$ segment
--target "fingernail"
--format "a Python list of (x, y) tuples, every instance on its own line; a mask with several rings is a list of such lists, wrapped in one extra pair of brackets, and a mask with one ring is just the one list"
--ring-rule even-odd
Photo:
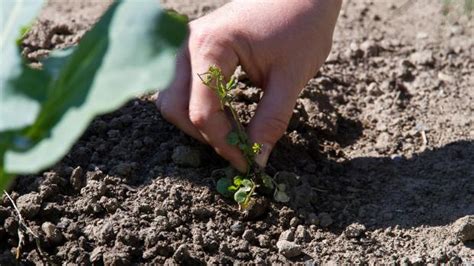
[(264, 168), (266, 165), (272, 149), (272, 145), (271, 145), (267, 143), (263, 143), (262, 146), (260, 153), (255, 157), (255, 161), (260, 167)]

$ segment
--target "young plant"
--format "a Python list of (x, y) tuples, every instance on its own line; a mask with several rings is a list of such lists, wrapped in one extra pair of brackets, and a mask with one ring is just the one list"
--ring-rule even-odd
[(255, 162), (255, 158), (260, 152), (262, 148), (262, 144), (258, 143), (252, 143), (247, 135), (243, 126), (240, 121), (236, 111), (232, 107), (231, 102), (233, 99), (230, 91), (235, 88), (237, 84), (237, 80), (233, 76), (227, 83), (221, 70), (216, 66), (210, 66), (207, 72), (199, 75), (200, 78), (205, 85), (216, 93), (220, 101), (221, 109), (231, 117), (231, 121), (233, 125), (233, 130), (227, 136), (227, 142), (239, 148), (247, 162), (248, 168), (244, 176), (238, 175), (233, 177), (223, 177), (218, 180), (217, 185), (218, 192), (227, 197), (233, 197), (238, 204), (240, 209), (246, 209), (251, 201), (251, 198), (258, 186), (262, 185), (268, 189), (274, 190), (274, 200), (281, 202), (285, 202), (289, 201), (289, 197), (285, 194), (285, 188), (283, 184), (276, 184), (274, 180), (263, 171)]

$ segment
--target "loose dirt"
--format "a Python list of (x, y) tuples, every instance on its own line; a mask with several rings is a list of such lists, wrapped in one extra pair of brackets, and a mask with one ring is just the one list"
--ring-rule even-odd
[[(160, 116), (149, 97), (136, 98), (117, 111), (97, 118), (67, 156), (54, 167), (43, 173), (19, 177), (11, 189), (11, 194), (31, 229), (40, 236), (40, 244), (47, 258), (40, 256), (32, 239), (28, 239), (20, 257), (22, 263), (40, 263), (47, 260), (59, 263), (122, 265), (134, 263), (228, 264), (233, 263), (368, 263), (423, 264), (430, 263), (474, 263), (474, 37), (474, 23), (456, 1), (405, 1), (345, 1), (335, 32), (333, 50), (321, 71), (309, 82), (298, 101), (287, 133), (278, 144), (269, 161), (268, 173), (275, 174), (290, 186), (291, 203), (284, 205), (261, 199), (251, 213), (241, 214), (233, 202), (222, 198), (216, 191), (213, 170), (224, 167), (226, 163), (205, 146), (186, 136)], [(50, 1), (24, 44), (24, 55), (34, 62), (52, 49), (74, 45), (106, 8), (107, 2), (91, 1)], [(15, 264), (18, 221), (10, 202), (4, 197), (0, 203), (0, 265)], [(236, 106), (242, 119), (247, 122), (254, 111), (261, 92), (241, 72)], [(226, 1), (169, 1), (163, 4), (196, 18), (212, 10)]]

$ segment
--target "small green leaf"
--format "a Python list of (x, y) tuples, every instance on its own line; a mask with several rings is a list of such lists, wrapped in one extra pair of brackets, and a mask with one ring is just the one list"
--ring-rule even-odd
[(242, 186), (250, 189), (254, 186), (254, 184), (251, 180), (247, 179), (243, 179), (242, 182)]
[(243, 177), (239, 175), (237, 176), (235, 176), (233, 180), (234, 185), (238, 186), (239, 187), (242, 185)]
[(227, 143), (231, 145), (235, 145), (239, 144), (240, 140), (239, 142), (239, 137), (237, 132), (233, 131), (231, 131), (227, 136)]
[(278, 190), (283, 191), (287, 190), (286, 189), (286, 185), (282, 183), (278, 184)]
[(264, 173), (261, 176), (263, 185), (267, 188), (270, 189), (274, 189), (274, 186), (272, 178), (268, 175)]
[(248, 195), (248, 191), (244, 191), (246, 190), (244, 188), (240, 188), (240, 189), (236, 191), (234, 195), (234, 199), (237, 203), (242, 204), (247, 200)]
[(240, 188), (237, 186), (232, 185), (228, 187), (227, 190), (231, 192), (234, 192)]
[(225, 177), (218, 180), (217, 183), (216, 188), (218, 192), (222, 195), (226, 197), (232, 197), (233, 193), (233, 192), (228, 189), (231, 187), (232, 187), (232, 180), (229, 178)]
[(226, 85), (226, 90), (229, 91), (235, 88), (237, 84), (237, 79), (233, 76), (232, 76), (228, 83)]
[(275, 190), (274, 196), (274, 200), (278, 202), (285, 203), (289, 201), (290, 199), (288, 195), (283, 191), (277, 190)]

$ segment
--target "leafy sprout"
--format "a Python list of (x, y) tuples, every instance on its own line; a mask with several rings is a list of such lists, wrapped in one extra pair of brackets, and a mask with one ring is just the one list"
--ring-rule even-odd
[(241, 210), (247, 208), (252, 199), (252, 196), (259, 185), (263, 185), (266, 189), (274, 190), (274, 199), (279, 202), (288, 202), (290, 198), (286, 195), (284, 185), (278, 184), (259, 167), (255, 162), (256, 156), (261, 152), (263, 145), (259, 143), (251, 143), (249, 138), (243, 126), (240, 122), (237, 112), (233, 108), (230, 102), (234, 99), (229, 92), (237, 86), (237, 80), (233, 76), (227, 83), (219, 67), (212, 65), (207, 72), (198, 75), (203, 84), (215, 92), (220, 102), (221, 109), (226, 112), (232, 117), (233, 129), (227, 136), (227, 140), (228, 144), (238, 147), (242, 153), (247, 162), (248, 168), (244, 176), (238, 175), (234, 177), (224, 177), (219, 179), (217, 183), (217, 189), (219, 193), (226, 197), (232, 197), (238, 203)]

